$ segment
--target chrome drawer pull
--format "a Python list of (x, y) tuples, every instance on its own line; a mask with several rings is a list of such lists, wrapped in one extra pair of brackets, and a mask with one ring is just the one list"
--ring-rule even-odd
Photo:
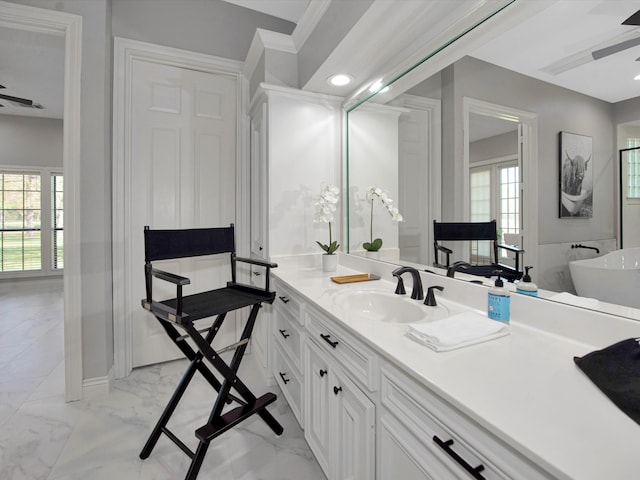
[(439, 446), (451, 457), (468, 472), (470, 473), (472, 477), (478, 480), (485, 480), (485, 477), (480, 474), (484, 469), (484, 466), (481, 464), (476, 467), (473, 467), (455, 452), (451, 447), (454, 443), (453, 438), (446, 441), (442, 441), (436, 434), (433, 437), (434, 442)]
[(285, 373), (279, 372), (279, 374), (283, 381), (285, 385), (290, 382), (290, 379), (285, 378)]
[(288, 297), (284, 296), (279, 296), (280, 300), (284, 303), (286, 304), (291, 300)]
[(291, 335), (285, 332), (287, 331), (283, 329), (279, 329), (279, 331), (281, 334), (285, 339), (289, 337)]
[(323, 338), (331, 347), (336, 348), (337, 344), (338, 346), (338, 341), (331, 341), (330, 339), (330, 335), (328, 334), (320, 334), (321, 338)]

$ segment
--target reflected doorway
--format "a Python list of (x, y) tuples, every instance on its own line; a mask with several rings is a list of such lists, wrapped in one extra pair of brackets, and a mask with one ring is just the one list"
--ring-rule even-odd
[[(525, 249), (524, 262), (528, 265), (537, 265), (538, 236), (537, 219), (538, 215), (537, 182), (537, 116), (532, 113), (465, 97), (463, 101), (464, 141), (463, 178), (463, 221), (486, 221), (494, 218), (498, 221), (499, 238), (503, 243), (517, 245)], [(488, 246), (479, 245), (476, 252), (470, 252), (471, 246), (463, 246), (462, 258), (471, 259), (472, 254), (481, 257), (489, 253)]]

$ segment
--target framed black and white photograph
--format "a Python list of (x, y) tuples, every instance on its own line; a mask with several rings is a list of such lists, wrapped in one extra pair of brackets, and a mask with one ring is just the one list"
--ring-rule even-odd
[(568, 132), (560, 132), (559, 146), (560, 172), (560, 193), (559, 214), (560, 218), (593, 218), (593, 160), (592, 137)]

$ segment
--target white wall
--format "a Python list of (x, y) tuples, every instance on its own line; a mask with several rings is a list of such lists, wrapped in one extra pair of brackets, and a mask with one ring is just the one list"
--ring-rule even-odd
[(0, 165), (46, 167), (56, 167), (63, 169), (63, 121), (59, 119), (53, 119), (8, 115), (0, 115), (0, 157)]
[[(269, 92), (268, 118), (269, 142), (268, 150), (269, 204), (269, 256), (311, 253), (323, 253), (315, 241), (328, 242), (328, 224), (314, 223), (315, 203), (321, 189), (327, 184), (341, 185), (341, 134), (340, 129), (341, 119), (340, 99), (291, 91)], [(340, 241), (342, 234), (340, 227), (340, 212), (337, 212), (332, 232), (333, 239)], [(338, 208), (343, 208), (342, 198)]]
[[(371, 104), (366, 104), (349, 113), (349, 150), (348, 154), (349, 168), (349, 223), (350, 227), (349, 252), (363, 252), (362, 242), (371, 242), (371, 203), (367, 201), (367, 190), (371, 185), (380, 188), (388, 193), (394, 201), (398, 202), (399, 142), (399, 116), (405, 109)], [(398, 223), (393, 220), (377, 197), (373, 202), (373, 239), (379, 238), (383, 240), (382, 250), (398, 250)]]

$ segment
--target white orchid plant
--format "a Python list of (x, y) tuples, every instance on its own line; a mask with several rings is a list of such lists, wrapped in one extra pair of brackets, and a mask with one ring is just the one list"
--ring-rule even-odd
[(363, 242), (363, 248), (368, 251), (377, 252), (382, 246), (383, 242), (381, 238), (373, 239), (373, 220), (374, 202), (375, 198), (379, 198), (381, 202), (394, 221), (399, 222), (403, 221), (403, 218), (398, 209), (395, 205), (393, 200), (387, 192), (378, 187), (370, 186), (367, 191), (367, 201), (370, 202), (371, 207), (370, 222), (370, 242)]
[(336, 211), (336, 206), (339, 200), (339, 195), (340, 191), (337, 186), (330, 184), (322, 189), (315, 205), (316, 207), (316, 213), (314, 219), (314, 223), (327, 223), (329, 230), (329, 244), (324, 244), (316, 240), (316, 242), (328, 255), (332, 255), (340, 246), (337, 242), (332, 240), (332, 233), (331, 224), (334, 220), (334, 215)]

